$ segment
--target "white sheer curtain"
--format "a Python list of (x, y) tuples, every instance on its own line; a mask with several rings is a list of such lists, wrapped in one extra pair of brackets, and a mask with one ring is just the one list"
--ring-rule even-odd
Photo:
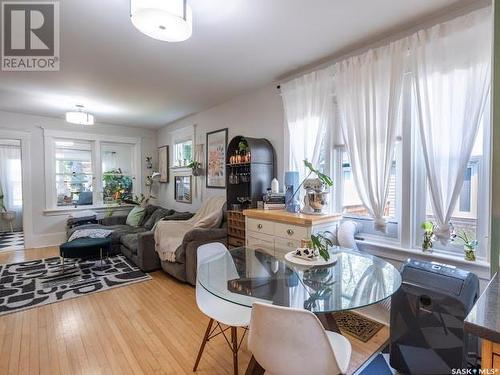
[(416, 33), (411, 38), (411, 55), (418, 123), (420, 131), (433, 211), (439, 228), (437, 235), (444, 243), (449, 239), (449, 222), (462, 187), (464, 175), (489, 94), (490, 88), (491, 32), (491, 8), (484, 8), (453, 20)]
[(300, 176), (300, 182), (306, 175), (306, 170), (303, 163), (304, 158), (310, 161), (317, 168), (319, 163), (323, 139), (326, 139), (328, 127), (331, 121), (332, 111), (332, 96), (333, 84), (331, 68), (310, 73), (281, 85), (281, 90), (289, 136), (290, 149), (289, 170), (298, 171)]
[(374, 220), (375, 230), (385, 231), (386, 225), (384, 214), (387, 199), (389, 179), (397, 132), (400, 128), (401, 116), (401, 99), (407, 49), (407, 39), (379, 48), (370, 50), (362, 55), (354, 56), (335, 64), (335, 88), (339, 119), (352, 168), (353, 176), (360, 199)]
[[(12, 223), (15, 230), (19, 230), (22, 229), (22, 185), (21, 162), (21, 149), (18, 141), (1, 141), (0, 146), (0, 186), (3, 192), (4, 198), (4, 203), (8, 211), (12, 211), (16, 213), (16, 220)], [(7, 223), (2, 222), (2, 229), (8, 230)]]

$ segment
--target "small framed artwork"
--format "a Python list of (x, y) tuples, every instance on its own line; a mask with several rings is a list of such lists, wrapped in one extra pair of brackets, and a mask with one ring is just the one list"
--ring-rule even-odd
[(226, 169), (225, 165), (226, 161), (226, 153), (228, 133), (228, 128), (206, 133), (206, 163), (207, 167), (206, 178), (206, 188), (226, 188)]
[(192, 176), (174, 176), (175, 183), (174, 198), (176, 202), (187, 203), (192, 203)]
[(160, 177), (159, 182), (166, 183), (170, 182), (169, 181), (169, 146), (167, 145), (158, 148), (158, 152), (159, 168)]

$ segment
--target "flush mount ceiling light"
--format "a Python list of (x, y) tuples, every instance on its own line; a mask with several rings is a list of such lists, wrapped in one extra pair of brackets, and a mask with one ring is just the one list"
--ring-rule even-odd
[(80, 105), (76, 105), (78, 111), (66, 112), (66, 121), (69, 123), (77, 124), (82, 125), (94, 125), (94, 117), (93, 115), (89, 113), (84, 111), (84, 106)]
[(152, 38), (163, 41), (174, 42), (179, 42), (187, 40), (192, 35), (192, 11), (186, 0), (130, 0), (130, 15), (132, 23), (139, 31)]

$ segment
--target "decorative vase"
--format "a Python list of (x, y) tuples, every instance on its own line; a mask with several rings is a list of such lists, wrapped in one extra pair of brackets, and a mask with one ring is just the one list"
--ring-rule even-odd
[(464, 259), (468, 261), (476, 261), (476, 256), (475, 252), (476, 250), (476, 246), (472, 245), (464, 245)]

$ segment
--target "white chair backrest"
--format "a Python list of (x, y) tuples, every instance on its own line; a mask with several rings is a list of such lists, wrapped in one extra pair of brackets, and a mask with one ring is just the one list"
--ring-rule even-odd
[(259, 303), (253, 303), (248, 342), (249, 348), (259, 364), (269, 373), (275, 375), (324, 374), (339, 374), (340, 372), (334, 353), (324, 329), (318, 318), (312, 313), (306, 310), (295, 309)]
[(348, 220), (341, 223), (338, 228), (337, 233), (337, 240), (340, 247), (351, 249), (358, 250), (358, 248), (354, 237), (357, 232), (358, 228), (357, 227), (357, 223), (351, 220)]
[(221, 243), (215, 242), (199, 246), (197, 250), (197, 265), (198, 267), (203, 263), (209, 260), (217, 258), (219, 256), (223, 256), (227, 252), (227, 248)]
[(227, 281), (230, 279), (234, 279), (238, 278), (238, 273), (235, 264), (231, 257), (227, 248), (222, 243), (210, 243), (199, 247), (198, 246), (197, 255), (197, 267), (207, 262), (213, 262), (209, 265), (210, 281), (211, 286), (224, 291), (227, 287)]

